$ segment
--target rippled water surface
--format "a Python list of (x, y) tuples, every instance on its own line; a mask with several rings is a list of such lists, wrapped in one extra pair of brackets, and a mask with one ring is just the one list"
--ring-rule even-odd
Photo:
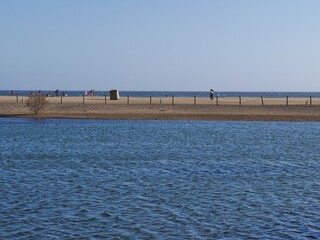
[(320, 239), (320, 123), (227, 122), (203, 121), (129, 121), (87, 120), (58, 120), (0, 119), (0, 239), (229, 239)]

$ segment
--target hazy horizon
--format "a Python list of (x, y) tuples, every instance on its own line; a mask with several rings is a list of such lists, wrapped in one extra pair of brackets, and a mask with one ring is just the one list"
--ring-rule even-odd
[[(107, 89), (107, 88), (101, 89), (103, 88), (85, 88), (81, 89), (77, 88), (73, 89), (67, 88), (25, 88), (12, 88), (10, 89), (6, 88), (2, 88), (4, 89), (0, 89), (0, 91), (40, 91), (56, 91), (54, 90), (58, 89), (61, 91), (89, 91), (92, 89), (96, 91), (105, 91), (116, 90), (128, 92), (208, 92), (208, 94), (210, 89), (190, 90), (178, 90), (180, 89), (174, 90), (165, 90), (167, 89), (161, 90), (153, 89), (147, 90), (142, 90), (136, 89), (130, 90), (126, 89), (112, 88)], [(226, 90), (214, 89), (215, 92), (271, 92), (269, 93), (276, 92), (313, 92), (317, 93), (320, 92), (320, 90), (309, 90), (311, 91), (306, 90), (302, 91), (290, 90), (282, 90), (284, 91), (277, 90), (271, 91), (273, 90)]]

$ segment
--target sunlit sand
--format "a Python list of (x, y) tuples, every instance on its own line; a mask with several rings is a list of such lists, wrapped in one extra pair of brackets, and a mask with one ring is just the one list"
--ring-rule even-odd
[[(320, 121), (320, 98), (314, 98), (230, 98), (216, 98), (212, 100), (208, 98), (166, 97), (162, 98), (156, 97), (148, 98), (141, 98), (124, 96), (117, 100), (111, 100), (107, 97), (47, 97), (47, 103), (43, 109), (41, 109), (36, 117), (48, 118), (84, 118), (119, 119), (150, 119), (215, 120), (256, 120), (279, 121)], [(27, 97), (5, 96), (0, 96), (0, 115), (3, 117), (35, 117), (35, 116), (26, 106)]]

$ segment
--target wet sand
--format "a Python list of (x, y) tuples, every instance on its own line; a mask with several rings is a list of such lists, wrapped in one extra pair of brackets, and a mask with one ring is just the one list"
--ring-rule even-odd
[(212, 100), (205, 98), (175, 98), (171, 97), (161, 98), (141, 98), (121, 97), (120, 100), (110, 100), (104, 97), (48, 97), (46, 106), (39, 111), (38, 115), (34, 115), (26, 105), (27, 97), (18, 97), (12, 96), (8, 97), (0, 96), (0, 117), (65, 118), (81, 118), (104, 119), (161, 120), (219, 120), (242, 121), (320, 121), (320, 99), (317, 98), (311, 99), (311, 105), (309, 98), (267, 98), (263, 99), (259, 98), (221, 98)]

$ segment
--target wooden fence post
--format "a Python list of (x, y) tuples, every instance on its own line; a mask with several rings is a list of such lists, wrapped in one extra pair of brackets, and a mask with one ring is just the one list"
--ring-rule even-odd
[(150, 96), (150, 106), (152, 103), (152, 96)]
[(61, 104), (63, 103), (63, 99), (62, 101), (63, 96), (61, 94)]
[(194, 96), (194, 105), (196, 105), (196, 96)]
[(174, 96), (172, 96), (172, 105), (174, 105)]
[(85, 95), (83, 93), (83, 104), (85, 104)]
[(105, 104), (107, 104), (107, 96), (105, 94)]
[(286, 105), (287, 107), (289, 103), (288, 98), (290, 97), (286, 96)]
[(16, 94), (16, 101), (18, 104), (18, 94)]
[(239, 106), (241, 106), (241, 96), (239, 96)]
[(312, 106), (312, 96), (310, 96), (310, 106)]
[(129, 96), (127, 96), (127, 103), (129, 106)]
[(216, 96), (216, 105), (218, 106), (219, 105), (218, 100), (218, 96)]
[(263, 107), (264, 105), (264, 101), (262, 96), (261, 95), (261, 101)]

